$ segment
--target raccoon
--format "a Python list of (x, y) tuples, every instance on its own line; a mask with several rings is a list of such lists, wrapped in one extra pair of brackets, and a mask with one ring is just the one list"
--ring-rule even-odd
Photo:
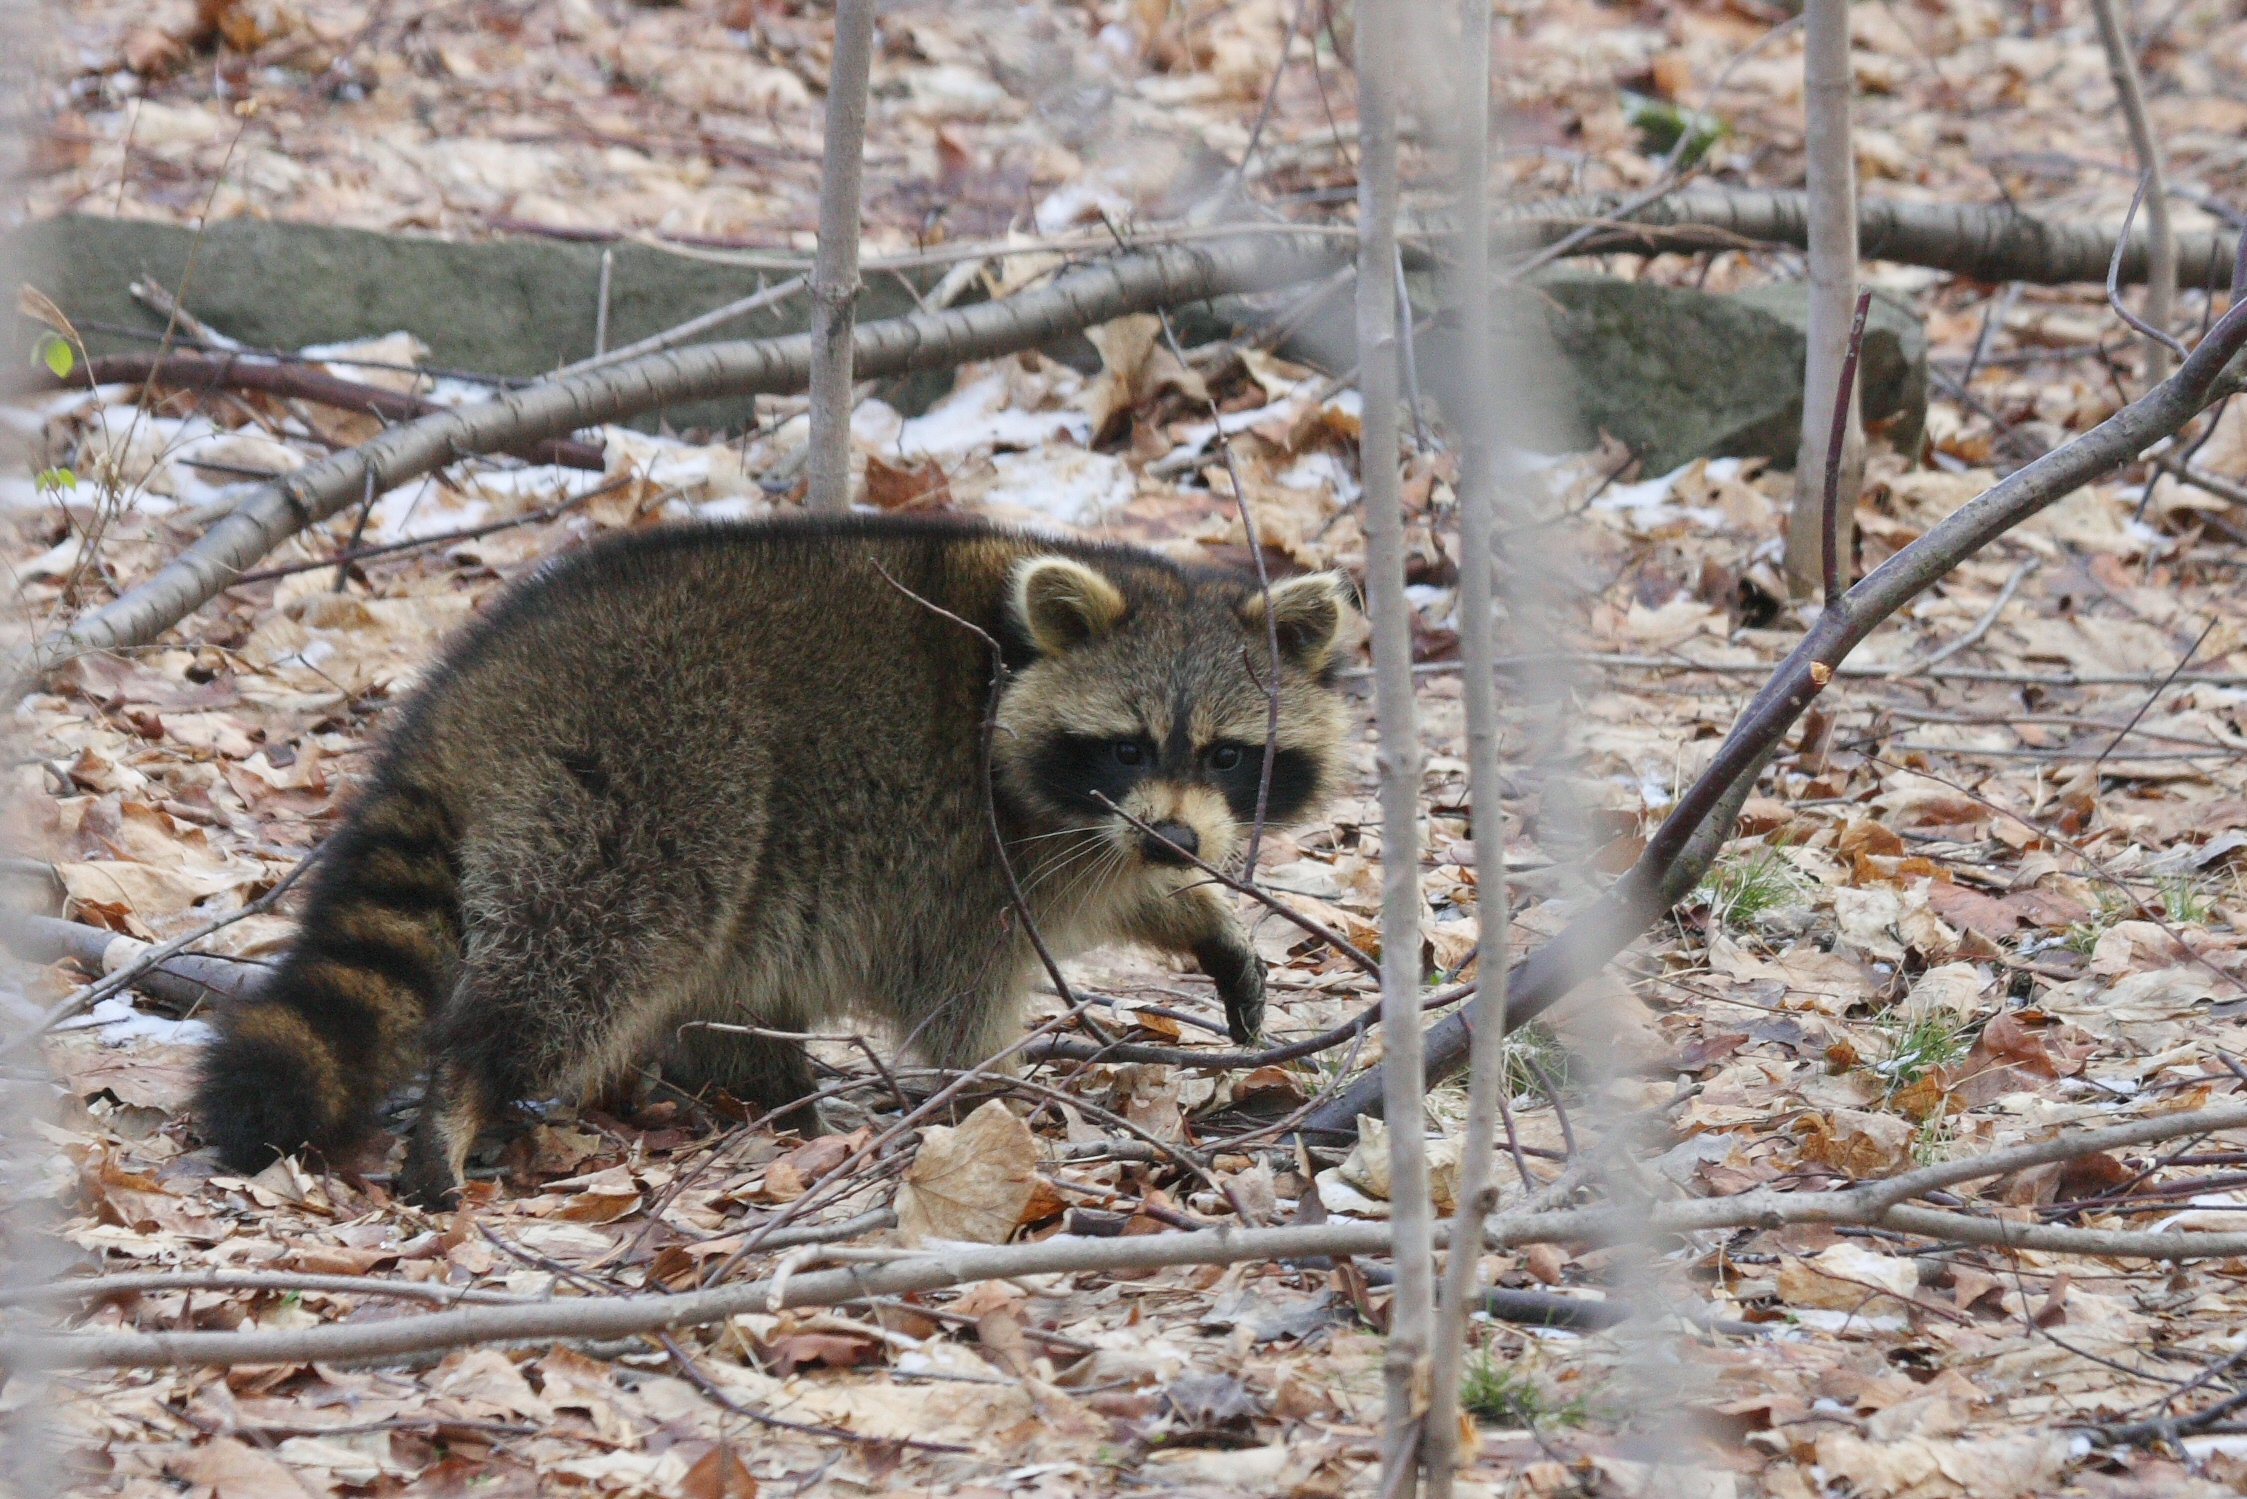
[[(654, 530), (585, 547), (514, 586), (450, 648), (401, 713), (346, 821), (320, 853), (295, 944), (260, 997), (227, 1013), (202, 1066), (196, 1118), (227, 1164), (245, 1171), (303, 1145), (338, 1152), (371, 1134), (378, 1104), (428, 1062), (428, 1086), (399, 1184), (408, 1197), (438, 1207), (458, 1185), (476, 1134), (513, 1099), (593, 1094), (651, 1059), (690, 1090), (713, 1084), (769, 1109), (813, 1093), (811, 1061), (797, 1043), (681, 1027), (705, 1019), (792, 1031), (850, 1013), (890, 1026), (937, 1066), (974, 1066), (1016, 1039), (1039, 961), (1014, 911), (988, 821), (983, 743), (990, 716), (990, 796), (1031, 918), (1058, 954), (1127, 939), (1191, 957), (1215, 983), (1237, 1041), (1260, 1030), (1262, 965), (1224, 897), (1168, 844), (1217, 864), (1237, 854), (1253, 818), (1265, 754), (1270, 657), (1263, 590), (1243, 575), (1184, 567), (1147, 552), (945, 520), (849, 516)], [(1280, 711), (1266, 807), (1271, 826), (1299, 823), (1318, 808), (1340, 773), (1346, 714), (1333, 679), (1350, 600), (1342, 579), (1319, 573), (1272, 585)], [(1009, 670), (993, 714), (989, 638)], [(818, 1127), (808, 1103), (788, 1121)]]

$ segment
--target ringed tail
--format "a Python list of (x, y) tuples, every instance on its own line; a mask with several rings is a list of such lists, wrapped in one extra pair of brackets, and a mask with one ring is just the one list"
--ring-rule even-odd
[(304, 1146), (342, 1152), (371, 1132), (381, 1100), (420, 1066), (424, 1025), (452, 988), (460, 963), (462, 932), (457, 855), (460, 830), (441, 796), (387, 766), (338, 832), (319, 851), (299, 932), (286, 958), (259, 992), (219, 1017), (220, 1039), (206, 1050), (194, 1109), (201, 1133), (231, 1169), (250, 1171)]

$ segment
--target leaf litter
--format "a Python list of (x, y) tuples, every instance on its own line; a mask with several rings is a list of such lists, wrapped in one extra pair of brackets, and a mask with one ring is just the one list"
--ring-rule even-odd
[[(1954, 673), (1847, 678), (1770, 773), (1706, 886), (1551, 1023), (1512, 1102), (1530, 1176), (1558, 1174), (1568, 1106), (1582, 1147), (1627, 1116), (1664, 1191), (1809, 1190), (2232, 1094), (2242, 1047), (2247, 646), (2228, 508), (2170, 476), (2092, 485), (1958, 569), (1859, 652), (1900, 669), (1961, 638), (2021, 579)], [(656, 1346), (460, 1349), (422, 1368), (136, 1371), (55, 1381), (48, 1442), (78, 1490), (130, 1494), (927, 1492), (1372, 1492), (1383, 1294), (1354, 1270), (1275, 1265), (1051, 1277), (833, 1311), (748, 1316), (680, 1339), (693, 1373)], [(308, 3), (72, 7), (61, 27), (28, 211), (91, 203), (158, 220), (245, 213), (460, 234), (585, 228), (803, 250), (813, 217), (828, 20), (802, 5), (364, 7)], [(358, 544), (429, 543), (336, 570), (353, 518), (309, 531), (153, 650), (74, 662), (22, 710), (11, 846), (48, 864), (21, 898), (111, 932), (160, 941), (258, 898), (328, 831), (389, 708), (493, 587), (602, 532), (787, 506), (803, 403), (778, 400), (747, 441), (605, 429), (605, 475), (474, 461), (377, 497)], [(2160, 1447), (2098, 1449), (2078, 1430), (2227, 1397), (2242, 1302), (2237, 1263), (2146, 1268), (1809, 1227), (1702, 1236), (1657, 1262), (1664, 1302), (1757, 1334), (1675, 1332), (1693, 1371), (1666, 1476), (1709, 1495), (2217, 1492), (2247, 1485), (2247, 1441), (2216, 1430)], [(377, 1170), (216, 1172), (181, 1115), (201, 1020), (140, 995), (54, 1035), (8, 1257), (57, 1268), (338, 1274), (526, 1298), (689, 1288), (843, 1158), (834, 1142), (740, 1130), (741, 1111), (652, 1090), (516, 1118), (457, 1214), (402, 1209)], [(1704, 762), (1754, 676), (1795, 638), (1772, 563), (1792, 478), (1731, 458), (1604, 486), (1605, 450), (1555, 460), (1534, 495), (1582, 673), (1566, 722), (1525, 696), (1508, 700), (1517, 946), (1555, 932)], [(864, 403), (854, 424), (865, 502), (1087, 529), (1214, 561), (1249, 559), (1207, 395), (1272, 564), (1361, 570), (1354, 391), (1259, 348), (1180, 366), (1142, 318), (1095, 330), (1096, 369), (1029, 355), (965, 369), (925, 414)], [(1240, 152), (1280, 53), (1289, 6), (885, 11), (867, 204), (877, 250), (1164, 216), (1193, 199), (1196, 162)], [(1157, 1064), (1088, 1065), (1060, 1086), (1164, 1140), (1209, 1148), (1227, 1197), (1084, 1110), (984, 1103), (926, 1131), (813, 1216), (833, 1223), (893, 1203), (907, 1233), (983, 1241), (1060, 1232), (1164, 1232), (1268, 1201), (1271, 1221), (1385, 1212), (1380, 1151), (1298, 1156), (1232, 1140), (1379, 1057), (1378, 1031), (1349, 1052), (1238, 1075)], [(2088, 26), (2034, 35), (1977, 0), (1855, 15), (1861, 170), (1885, 192), (1980, 199), (1990, 176), (2045, 213), (2116, 220), (2131, 186)], [(365, 419), (248, 396), (152, 406), (111, 391), (11, 403), (4, 522), (24, 626), (109, 598), (222, 511), (226, 469), (294, 469)], [(1714, 110), (1713, 169), (1743, 183), (1799, 182), (1799, 42), (1782, 38), (1703, 91), (1775, 19), (1755, 5), (1623, 12), (1556, 2), (1519, 12), (1508, 67), (1519, 139), (1498, 170), (1524, 196), (1650, 180), (1639, 95)], [(1924, 467), (1878, 452), (1857, 511), (1866, 569), (1925, 531), (2022, 454), (2086, 429), (2121, 404), (2113, 374), (2077, 353), (2119, 334), (2094, 288), (2027, 288), (2007, 300), (1906, 267), (1872, 267), (1925, 315), (1934, 357), (1956, 371), (1983, 345), (1967, 398), (1931, 402)], [(1647, 1453), (1609, 1392), (1634, 1355), (1618, 1337), (1481, 1322), (1473, 1492), (1647, 1492)], [(1405, 459), (1428, 764), (1425, 912), (1433, 972), (1466, 960), (1477, 906), (1451, 634), (1456, 469), (1445, 451)], [(2023, 1171), (1968, 1197), (1991, 1214), (2089, 1226), (2236, 1227), (2241, 1141)], [(2149, 44), (2174, 169), (2236, 203), (2239, 22), (2198, 7)], [(1327, 826), (1267, 840), (1269, 884), (1364, 947), (1377, 942), (1379, 845), (1369, 740)], [(1294, 42), (1254, 189), (1300, 217), (1352, 181), (1324, 110), (1349, 111), (1347, 75), (1325, 35)], [(272, 1289), (148, 1293), (92, 1303), (69, 1319), (84, 1328), (279, 1328), (420, 1313), (370, 1293)], [(1108, 1029), (1168, 1045), (1223, 1047), (1200, 979), (1108, 953), (1075, 966)], [(1264, 919), (1276, 1040), (1325, 1029), (1372, 999), (1356, 973)], [(1613, 1251), (1536, 1245), (1486, 1266), (1496, 1286), (1594, 1299), (1620, 1288)], [(1784, 257), (1732, 252), (1611, 264), (1621, 274), (1721, 289), (1786, 275)], [(311, 351), (352, 379), (424, 357), (397, 337)], [(228, 926), (206, 949), (258, 961), (287, 941), (283, 914)], [(852, 1046), (821, 1057), (868, 1080), (841, 1139), (864, 1143), (889, 1106)], [(994, 295), (1036, 283), (1059, 259), (1033, 244), (983, 273)], [(2247, 428), (2227, 411), (2195, 464), (2247, 474)], [(11, 1006), (50, 1002), (81, 976), (27, 968)], [(1064, 144), (1053, 100), (1099, 97), (1097, 119)], [(1430, 1133), (1455, 1142), (1459, 1094), (1436, 1091)]]

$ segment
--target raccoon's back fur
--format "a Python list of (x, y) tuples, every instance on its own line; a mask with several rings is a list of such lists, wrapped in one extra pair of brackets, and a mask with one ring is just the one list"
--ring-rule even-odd
[[(981, 753), (991, 665), (984, 640), (943, 610), (999, 639), (1010, 670), (992, 748), (998, 809), (1021, 884), (1048, 944), (1066, 952), (1125, 937), (1192, 955), (1217, 982), (1237, 1037), (1256, 1030), (1263, 971), (1231, 911), (1197, 872), (1113, 812), (1110, 801), (1214, 863), (1234, 854), (1254, 814), (1267, 717), (1264, 599), (1251, 579), (1186, 569), (1137, 550), (1055, 541), (972, 524), (851, 518), (660, 530), (589, 547), (519, 584), (450, 650), (398, 721), (346, 824), (321, 854), (295, 946), (260, 1000), (230, 1013), (205, 1063), (197, 1117), (228, 1163), (244, 1169), (304, 1144), (340, 1150), (370, 1132), (377, 1104), (428, 1060), (431, 1080), (401, 1184), (432, 1203), (456, 1185), (475, 1133), (512, 1099), (598, 1090), (643, 1060), (774, 1108), (812, 1092), (810, 1064), (795, 1044), (678, 1027), (699, 1018), (799, 1031), (850, 1011), (883, 1020), (940, 1066), (972, 1066), (1015, 1040), (1036, 960), (1011, 910), (986, 818)], [(1275, 587), (1283, 699), (1267, 816), (1281, 826), (1314, 810), (1336, 773), (1344, 715), (1330, 680), (1344, 591), (1323, 574)]]

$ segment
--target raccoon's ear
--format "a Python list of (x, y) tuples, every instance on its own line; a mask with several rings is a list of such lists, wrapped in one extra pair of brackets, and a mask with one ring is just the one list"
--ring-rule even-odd
[[(1289, 659), (1312, 673), (1323, 670), (1336, 647), (1352, 592), (1346, 579), (1333, 571), (1297, 576), (1271, 585), (1269, 594), (1281, 652)], [(1265, 594), (1261, 591), (1251, 595), (1239, 610), (1240, 617), (1253, 633), (1261, 636), (1265, 627)]]
[(1111, 581), (1087, 565), (1065, 557), (1045, 556), (1026, 559), (1016, 565), (1012, 588), (1013, 614), (1040, 654), (1057, 654), (1071, 650), (1103, 635), (1122, 619), (1128, 609), (1123, 595)]

